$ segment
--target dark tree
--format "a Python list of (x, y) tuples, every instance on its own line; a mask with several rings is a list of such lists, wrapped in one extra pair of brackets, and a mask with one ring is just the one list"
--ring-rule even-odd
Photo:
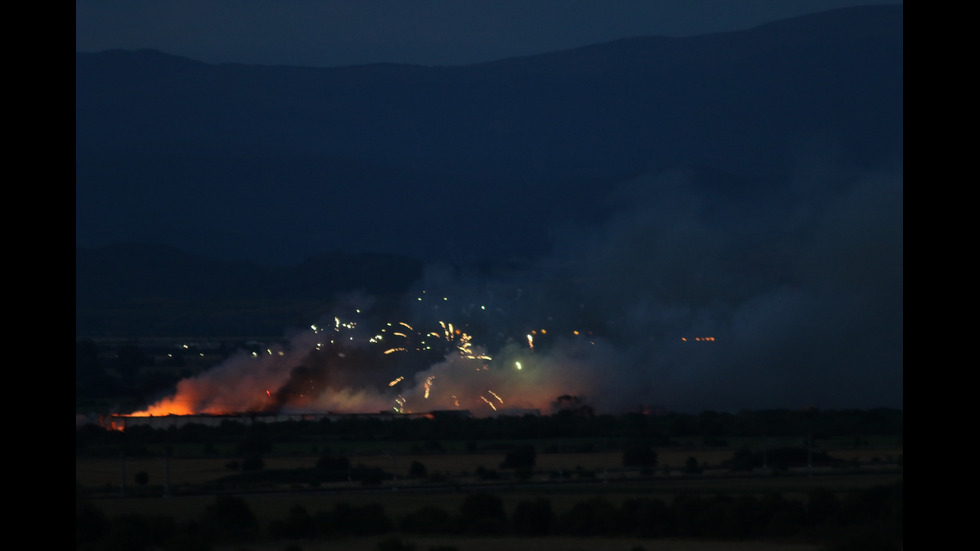
[(256, 455), (248, 455), (241, 460), (240, 467), (242, 471), (255, 471), (260, 470), (264, 468), (264, 460), (260, 456)]
[(147, 486), (149, 479), (149, 474), (145, 471), (139, 471), (134, 474), (134, 480), (137, 485), (142, 486)]
[(460, 520), (464, 529), (473, 533), (488, 534), (498, 534), (504, 531), (506, 517), (501, 498), (493, 494), (481, 493), (468, 494), (460, 507)]
[(407, 514), (400, 519), (399, 526), (402, 532), (416, 534), (434, 534), (447, 533), (452, 531), (453, 527), (451, 515), (445, 510), (440, 507), (433, 505), (428, 505)]
[(269, 532), (272, 537), (278, 539), (294, 539), (309, 538), (315, 536), (317, 532), (317, 528), (315, 520), (302, 505), (294, 505), (285, 518), (274, 520), (270, 523)]
[(418, 461), (412, 461), (409, 472), (409, 476), (413, 478), (425, 478), (428, 474), (427, 469), (424, 464)]
[(622, 533), (624, 522), (615, 506), (607, 499), (600, 497), (596, 497), (583, 502), (576, 503), (573, 507), (560, 516), (558, 520), (558, 528), (561, 533), (576, 536), (610, 536)]
[(644, 444), (634, 444), (625, 449), (622, 456), (623, 467), (637, 467), (647, 469), (652, 469), (658, 464), (658, 457), (656, 451), (648, 445)]
[(806, 506), (808, 522), (813, 526), (818, 526), (833, 522), (840, 511), (840, 500), (836, 494), (825, 488), (820, 487), (812, 489), (808, 492)]
[(323, 455), (318, 459), (314, 469), (314, 476), (317, 482), (343, 481), (352, 476), (350, 462), (348, 458), (343, 456), (328, 453)]
[(543, 498), (539, 498), (533, 501), (523, 501), (517, 504), (514, 511), (512, 520), (515, 532), (520, 535), (529, 536), (541, 536), (549, 534), (555, 521), (555, 516), (549, 500)]
[(170, 540), (177, 531), (177, 523), (173, 517), (167, 516), (125, 514), (113, 519), (111, 530), (102, 541), (106, 549), (147, 549), (159, 547)]
[(342, 502), (335, 505), (332, 511), (316, 513), (315, 518), (321, 532), (326, 535), (357, 536), (386, 534), (394, 528), (394, 522), (386, 514), (383, 507), (376, 503), (361, 505), (354, 505), (346, 502)]
[(638, 537), (665, 537), (673, 535), (673, 519), (669, 508), (665, 502), (659, 499), (641, 498), (625, 500), (621, 508), (621, 515), (624, 520), (624, 533), (634, 535)]
[(206, 508), (202, 516), (201, 523), (208, 533), (218, 541), (229, 542), (247, 541), (256, 535), (258, 527), (256, 517), (245, 501), (237, 496), (217, 496), (213, 503)]
[(260, 456), (272, 452), (272, 443), (268, 438), (260, 436), (250, 436), (245, 440), (236, 445), (236, 454), (243, 455), (253, 455)]
[(92, 504), (76, 484), (76, 529), (75, 540), (77, 549), (90, 544), (94, 544), (101, 540), (111, 529), (111, 522), (102, 511)]
[(500, 464), (500, 468), (521, 469), (533, 468), (536, 461), (536, 452), (534, 446), (530, 445), (524, 445), (515, 450), (508, 452), (505, 456), (504, 461)]
[(393, 537), (388, 537), (378, 542), (376, 547), (377, 551), (416, 551), (416, 545), (412, 543), (403, 541), (399, 538)]

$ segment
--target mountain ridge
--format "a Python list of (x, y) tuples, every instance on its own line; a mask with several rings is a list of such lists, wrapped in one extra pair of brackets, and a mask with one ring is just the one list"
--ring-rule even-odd
[[(79, 288), (79, 248), (86, 266), (88, 250), (124, 241), (160, 244), (203, 257), (267, 266), (235, 275), (233, 264), (210, 266), (226, 279), (176, 274), (167, 279), (144, 279), (172, 292), (219, 296), (233, 290), (224, 280), (259, 288), (320, 253), (388, 255), (412, 263), (449, 262), (468, 265), (548, 255), (558, 240), (613, 223), (638, 201), (657, 201), (662, 176), (697, 166), (685, 185), (704, 200), (707, 210), (735, 224), (753, 202), (752, 217), (762, 220), (801, 208), (800, 198), (818, 194), (826, 183), (798, 176), (817, 165), (823, 174), (853, 174), (901, 163), (903, 147), (903, 11), (900, 5), (835, 10), (766, 24), (745, 30), (690, 37), (635, 37), (559, 51), (462, 66), (378, 64), (323, 68), (207, 63), (152, 50), (76, 53), (76, 303), (88, 305), (87, 288)], [(290, 273), (306, 290), (314, 288), (312, 270)], [(140, 289), (135, 282), (116, 289)], [(110, 289), (95, 294), (112, 298)]]

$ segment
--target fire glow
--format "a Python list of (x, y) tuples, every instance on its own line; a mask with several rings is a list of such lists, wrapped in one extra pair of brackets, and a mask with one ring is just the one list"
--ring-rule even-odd
[[(335, 319), (331, 326), (314, 325), (281, 348), (270, 348), (263, 354), (242, 353), (213, 368), (179, 382), (174, 394), (130, 416), (225, 415), (248, 413), (377, 413), (382, 412), (413, 413), (446, 409), (467, 410), (476, 415), (497, 413), (506, 402), (511, 408), (549, 410), (557, 396), (591, 390), (590, 379), (580, 360), (552, 359), (538, 352), (532, 362), (526, 356), (536, 348), (520, 347), (520, 338), (504, 343), (498, 354), (504, 357), (499, 365), (466, 329), (466, 324), (439, 321), (436, 329), (415, 330), (408, 322), (389, 323), (366, 339), (359, 336), (360, 322)], [(568, 376), (577, 370), (580, 376)]]

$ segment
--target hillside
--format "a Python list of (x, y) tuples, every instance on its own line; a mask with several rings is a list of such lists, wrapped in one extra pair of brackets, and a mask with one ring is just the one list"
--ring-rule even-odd
[(468, 66), (434, 67), (383, 64), (334, 68), (313, 68), (207, 64), (154, 51), (114, 51), (76, 54), (76, 245), (89, 246), (132, 240), (165, 243), (193, 253), (291, 264), (323, 251), (374, 252), (466, 261), (546, 252), (553, 227), (602, 222), (614, 213), (607, 194), (627, 179), (680, 166), (699, 166), (753, 181), (783, 181), (816, 156), (855, 171), (900, 159), (903, 139), (903, 29), (900, 5), (846, 9), (774, 23), (738, 32), (684, 38), (640, 37), (564, 51)]

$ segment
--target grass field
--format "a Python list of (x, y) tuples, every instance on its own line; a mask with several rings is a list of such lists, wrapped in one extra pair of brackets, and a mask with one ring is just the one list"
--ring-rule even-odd
[[(508, 513), (518, 502), (539, 497), (549, 498), (556, 512), (565, 511), (576, 503), (594, 496), (601, 496), (617, 504), (628, 498), (641, 497), (656, 497), (669, 499), (678, 494), (695, 494), (711, 496), (721, 493), (735, 495), (745, 493), (762, 494), (778, 492), (785, 497), (802, 497), (809, 490), (818, 486), (841, 492), (874, 485), (889, 485), (902, 478), (900, 473), (869, 474), (845, 475), (722, 478), (706, 477), (702, 478), (631, 480), (577, 484), (506, 484), (478, 487), (500, 495)], [(263, 524), (273, 519), (283, 517), (292, 505), (302, 505), (309, 511), (327, 510), (342, 502), (358, 505), (381, 503), (391, 518), (398, 518), (426, 504), (436, 504), (449, 511), (457, 510), (465, 497), (466, 490), (444, 489), (413, 491), (407, 487), (387, 486), (371, 489), (354, 486), (353, 491), (333, 490), (247, 494), (242, 496)], [(171, 515), (180, 520), (198, 519), (204, 509), (215, 500), (212, 495), (192, 495), (163, 498), (158, 495), (145, 497), (109, 497), (95, 500), (98, 507), (111, 517), (124, 513)]]
[[(825, 451), (862, 468), (815, 470), (811, 475), (799, 470), (777, 475), (755, 473), (738, 476), (718, 466), (733, 455), (732, 448), (675, 447), (658, 449), (659, 465), (652, 474), (622, 469), (622, 452), (566, 453), (537, 453), (534, 476), (522, 482), (500, 466), (505, 453), (387, 453), (375, 451), (351, 455), (351, 463), (380, 468), (396, 476), (374, 487), (345, 481), (328, 485), (249, 489), (235, 494), (246, 501), (262, 527), (286, 516), (290, 508), (300, 504), (311, 513), (332, 510), (339, 502), (355, 505), (382, 504), (385, 514), (395, 521), (425, 505), (435, 505), (449, 512), (457, 512), (468, 492), (487, 491), (499, 496), (509, 518), (519, 502), (546, 498), (558, 516), (586, 499), (599, 496), (618, 506), (629, 498), (652, 497), (668, 501), (680, 494), (694, 494), (703, 496), (777, 493), (789, 499), (801, 499), (816, 486), (842, 493), (869, 486), (890, 485), (903, 477), (894, 460), (904, 452), (900, 446), (869, 446)], [(200, 519), (206, 508), (215, 502), (214, 484), (237, 473), (226, 466), (235, 457), (208, 457), (197, 453), (169, 458), (76, 458), (76, 483), (94, 498), (93, 503), (111, 519), (124, 514), (171, 517), (180, 522)], [(418, 551), (429, 551), (440, 548), (462, 551), (723, 551), (816, 551), (822, 548), (817, 544), (779, 541), (725, 542), (684, 539), (589, 538), (579, 539), (560, 536), (545, 537), (399, 536)], [(303, 551), (348, 550), (378, 551), (380, 542), (398, 535), (313, 540), (298, 542)], [(319, 456), (292, 451), (293, 455), (270, 455), (264, 458), (266, 470), (313, 468)], [(283, 551), (289, 542), (261, 541), (246, 545), (218, 546), (215, 551)], [(683, 475), (681, 468), (690, 456), (709, 468), (701, 475)], [(424, 479), (409, 479), (408, 474), (413, 461), (425, 465), (430, 476)], [(482, 480), (474, 474), (481, 468), (499, 471), (498, 479)], [(133, 484), (136, 472), (148, 474), (148, 485), (141, 487)], [(163, 481), (169, 480), (170, 497), (163, 497)], [(235, 492), (235, 487), (226, 485), (219, 489)], [(126, 485), (126, 496), (120, 494), (123, 480)]]
[[(559, 537), (537, 538), (478, 538), (456, 537), (408, 536), (399, 538), (403, 542), (415, 546), (416, 551), (454, 548), (460, 551), (631, 551), (635, 549), (643, 549), (647, 551), (819, 551), (823, 547), (815, 544), (776, 542), (757, 542), (705, 541), (681, 539), (665, 539), (647, 540), (632, 538), (579, 538)], [(297, 542), (304, 551), (378, 551), (378, 544), (390, 537), (376, 537), (348, 538), (341, 540), (317, 540)], [(218, 546), (214, 551), (282, 551), (288, 545), (284, 541), (265, 544)]]
[[(76, 480), (82, 487), (91, 489), (118, 488), (122, 481), (131, 486), (135, 472), (148, 473), (150, 485), (162, 485), (168, 476), (171, 487), (203, 484), (216, 481), (233, 473), (227, 466), (234, 457), (206, 457), (194, 456), (165, 459), (161, 457), (76, 458)], [(404, 486), (413, 462), (422, 462), (430, 475), (438, 473), (454, 480), (471, 475), (480, 468), (497, 470), (505, 457), (504, 453), (389, 454), (374, 452), (369, 454), (351, 454), (351, 463), (380, 468), (397, 476)], [(587, 453), (538, 453), (534, 469), (546, 478), (558, 473), (566, 477), (573, 477), (582, 470), (591, 472), (597, 477), (621, 478), (625, 475), (622, 466), (622, 453), (618, 451)], [(688, 458), (694, 457), (700, 465), (715, 466), (732, 457), (733, 451), (728, 448), (666, 448), (658, 451), (658, 474), (664, 474), (666, 468), (674, 475), (679, 474)], [(902, 454), (902, 448), (893, 446), (827, 450), (832, 457), (867, 465), (880, 461), (891, 462)], [(264, 458), (265, 469), (293, 469), (314, 467), (317, 455), (275, 455)]]

